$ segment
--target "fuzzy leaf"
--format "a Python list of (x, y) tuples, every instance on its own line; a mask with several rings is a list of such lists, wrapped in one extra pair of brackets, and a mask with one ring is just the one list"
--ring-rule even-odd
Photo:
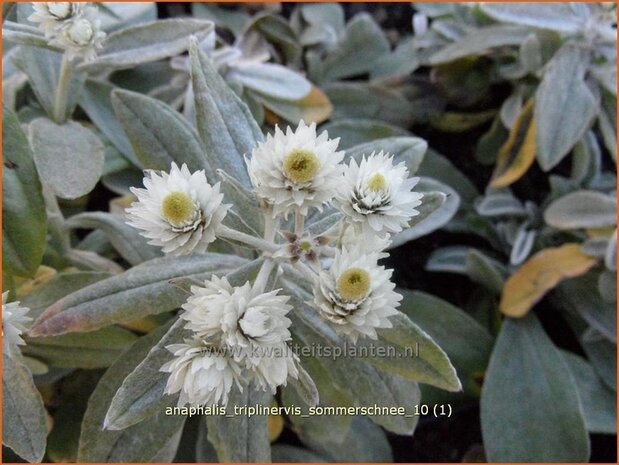
[(2, 412), (5, 418), (2, 424), (2, 443), (8, 446), (21, 457), (30, 462), (41, 462), (45, 453), (47, 430), (46, 418), (47, 414), (41, 396), (35, 386), (30, 372), (26, 366), (16, 358), (3, 354), (2, 371)]
[(186, 300), (186, 293), (168, 282), (173, 278), (192, 277), (198, 279), (206, 279), (214, 273), (224, 273), (243, 264), (242, 258), (229, 255), (211, 254), (183, 257), (167, 257), (154, 259), (143, 263), (121, 274), (113, 276), (79, 290), (61, 299), (48, 308), (34, 324), (30, 334), (34, 337), (57, 335), (75, 331), (79, 332), (90, 331), (115, 323), (130, 321), (152, 314), (162, 313), (178, 307)]
[(568, 367), (534, 315), (530, 314), (521, 320), (505, 319), (496, 343), (485, 378), (481, 400), (481, 422), (485, 449), (488, 460), (496, 462), (527, 462), (536, 461), (559, 462), (587, 462), (589, 455), (589, 442), (577, 389)]
[(568, 194), (552, 202), (544, 212), (544, 218), (547, 224), (560, 229), (602, 228), (616, 225), (617, 203), (615, 196), (606, 195), (600, 192), (587, 190), (580, 190)]
[(331, 102), (325, 93), (316, 86), (313, 85), (308, 95), (300, 99), (291, 101), (278, 99), (268, 96), (257, 94), (255, 96), (265, 107), (288, 121), (295, 123), (300, 120), (304, 120), (307, 123), (314, 122), (319, 123), (323, 122), (329, 118), (333, 109)]
[(129, 26), (112, 33), (106, 39), (102, 50), (98, 52), (97, 58), (93, 61), (81, 63), (78, 69), (92, 73), (113, 69), (131, 68), (139, 64), (155, 61), (181, 54), (188, 49), (190, 37), (195, 36), (197, 40), (201, 40), (213, 30), (213, 22), (194, 19), (178, 19), (161, 20)]
[(107, 371), (99, 382), (88, 403), (88, 407), (83, 420), (78, 453), (78, 462), (150, 462), (163, 450), (167, 448), (171, 442), (178, 441), (185, 417), (181, 415), (168, 415), (162, 410), (138, 424), (121, 431), (104, 430), (104, 419), (110, 402), (124, 380), (149, 353), (151, 349), (162, 337), (168, 327), (164, 326), (139, 339)]
[(584, 27), (587, 17), (577, 14), (575, 7), (567, 3), (548, 3), (532, 5), (525, 3), (485, 3), (479, 5), (483, 12), (495, 19), (503, 22), (519, 24), (545, 29), (568, 33), (574, 33), (578, 32), (580, 28)]
[(25, 135), (15, 114), (3, 105), (2, 138), (3, 166), (2, 173), (2, 267), (22, 276), (30, 276), (35, 273), (41, 262), (45, 246), (47, 221), (41, 187), (33, 160), (33, 156)]
[(72, 121), (59, 125), (46, 118), (39, 118), (30, 123), (29, 130), (29, 136), (37, 169), (42, 180), (49, 185), (57, 196), (66, 199), (74, 199), (89, 193), (94, 187), (101, 176), (104, 159), (104, 147), (100, 140), (92, 131), (81, 125)]
[(518, 318), (524, 316), (548, 291), (552, 289), (563, 279), (578, 276), (585, 273), (596, 264), (596, 260), (583, 253), (578, 244), (568, 243), (558, 247), (545, 249), (537, 253), (523, 264), (506, 282), (501, 296), (500, 309), (502, 313), (508, 316)]
[(548, 171), (558, 164), (584, 135), (589, 128), (594, 118), (599, 112), (599, 102), (585, 82), (585, 77), (590, 59), (590, 51), (578, 45), (568, 42), (558, 51), (548, 65), (543, 78), (536, 92), (534, 118), (536, 123), (537, 157), (539, 163), (544, 171)]
[(312, 84), (299, 73), (280, 65), (268, 63), (259, 63), (257, 64), (248, 64), (232, 68), (229, 73), (228, 77), (242, 83), (244, 87), (251, 89), (258, 93), (273, 97), (277, 99), (290, 100), (302, 99), (308, 95), (312, 89)]
[[(404, 162), (409, 171), (409, 176), (414, 176), (424, 159), (427, 148), (427, 142), (421, 138), (413, 137), (390, 137), (360, 144), (347, 149), (346, 152), (347, 157), (360, 161), (363, 156), (368, 157), (374, 152), (384, 151), (384, 152), (394, 156), (394, 164)], [(332, 133), (332, 137), (338, 135)]]

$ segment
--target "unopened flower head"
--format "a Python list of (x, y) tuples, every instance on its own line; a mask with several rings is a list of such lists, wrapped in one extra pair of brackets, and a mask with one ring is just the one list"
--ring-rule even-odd
[(419, 214), (415, 207), (420, 205), (423, 194), (411, 191), (420, 178), (409, 178), (407, 169), (404, 163), (393, 165), (393, 157), (382, 152), (372, 153), (368, 158), (364, 157), (359, 163), (352, 158), (345, 171), (344, 180), (340, 183), (335, 203), (346, 217), (348, 222), (365, 233), (370, 233), (382, 236), (399, 232), (408, 225), (410, 218)]
[(25, 324), (33, 320), (26, 316), (29, 309), (21, 306), (19, 302), (15, 302), (7, 303), (8, 296), (9, 292), (7, 291), (2, 294), (2, 327), (3, 349), (3, 353), (10, 356), (18, 350), (17, 346), (26, 344), (20, 335), (26, 330)]
[(96, 56), (97, 52), (102, 46), (103, 41), (106, 35), (101, 29), (101, 23), (97, 16), (97, 9), (92, 6), (87, 6), (81, 14), (64, 23), (54, 34), (50, 44), (57, 46), (65, 50), (69, 58), (81, 57), (84, 61), (92, 61)]
[(128, 224), (142, 231), (142, 235), (150, 240), (150, 244), (161, 247), (164, 253), (174, 255), (186, 255), (192, 253), (204, 253), (211, 242), (215, 241), (217, 231), (227, 213), (229, 205), (222, 205), (223, 198), (219, 183), (212, 186), (207, 182), (204, 171), (191, 173), (184, 163), (180, 169), (172, 162), (170, 173), (149, 171), (143, 181), (145, 188), (131, 188), (138, 199), (128, 210)]
[(331, 200), (335, 194), (336, 187), (341, 180), (343, 151), (336, 151), (340, 139), (329, 139), (326, 130), (317, 136), (315, 122), (308, 127), (302, 120), (294, 133), (289, 126), (285, 133), (276, 127), (274, 135), (268, 135), (266, 140), (253, 150), (251, 159), (247, 161), (249, 172), (257, 195), (273, 206), (273, 215), (286, 214), (297, 208), (304, 216), (313, 207), (321, 209), (323, 205)]
[(264, 293), (256, 293), (248, 282), (242, 287), (234, 287), (224, 278), (214, 277), (205, 283), (205, 287), (191, 286), (192, 294), (183, 306), (184, 312), (181, 317), (188, 321), (186, 328), (205, 338), (214, 338), (232, 347), (249, 347), (253, 345), (270, 345), (282, 343), (290, 339), (289, 327), (292, 321), (285, 315), (293, 308), (288, 304), (289, 296), (278, 295), (278, 290)]
[(81, 2), (33, 2), (32, 5), (34, 12), (28, 18), (28, 20), (39, 24), (39, 29), (43, 31), (46, 37), (50, 38), (64, 26), (73, 20), (80, 17), (89, 4)]
[(396, 309), (402, 297), (394, 291), (395, 286), (390, 280), (392, 272), (377, 264), (377, 260), (383, 255), (379, 252), (366, 253), (363, 244), (350, 249), (344, 248), (337, 252), (330, 268), (322, 271), (314, 287), (314, 305), (322, 316), (333, 323), (336, 331), (345, 334), (355, 343), (360, 336), (367, 336), (373, 339), (377, 338), (376, 328), (390, 328), (391, 324), (388, 318), (397, 313)]
[(165, 394), (173, 394), (180, 391), (178, 406), (189, 404), (193, 406), (221, 404), (226, 406), (229, 393), (235, 383), (242, 391), (242, 373), (243, 367), (223, 349), (208, 343), (199, 338), (186, 340), (183, 344), (173, 344), (166, 347), (174, 355), (173, 359), (162, 366), (161, 371), (170, 373), (165, 390)]

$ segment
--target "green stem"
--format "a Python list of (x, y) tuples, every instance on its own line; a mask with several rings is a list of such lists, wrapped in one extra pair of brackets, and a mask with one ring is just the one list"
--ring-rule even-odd
[(66, 51), (63, 56), (54, 102), (54, 120), (59, 124), (64, 123), (67, 104), (68, 90), (71, 79), (71, 62)]

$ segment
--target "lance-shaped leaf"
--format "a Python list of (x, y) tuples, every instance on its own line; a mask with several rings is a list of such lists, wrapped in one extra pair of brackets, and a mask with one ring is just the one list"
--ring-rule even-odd
[(548, 171), (558, 164), (584, 135), (599, 111), (599, 102), (585, 82), (585, 77), (591, 57), (590, 50), (574, 43), (568, 42), (557, 52), (545, 71), (543, 79), (536, 92), (534, 118), (536, 126), (537, 152), (537, 160), (544, 171)]
[(80, 332), (91, 331), (112, 324), (134, 320), (153, 314), (162, 313), (179, 307), (187, 297), (186, 292), (169, 283), (170, 279), (188, 277), (205, 280), (214, 273), (224, 273), (242, 265), (245, 260), (233, 255), (208, 254), (183, 257), (168, 257), (153, 259), (124, 272), (86, 287), (63, 298), (48, 308), (35, 323), (30, 332), (33, 337), (57, 335), (76, 331)]
[(518, 46), (527, 38), (531, 31), (529, 28), (509, 25), (499, 25), (497, 26), (490, 26), (479, 29), (473, 30), (463, 37), (451, 44), (443, 48), (438, 52), (431, 56), (429, 63), (435, 65), (450, 62), (460, 58), (481, 53), (493, 48), (508, 46)]
[(228, 75), (229, 78), (241, 82), (243, 86), (253, 90), (258, 93), (274, 97), (279, 99), (290, 100), (300, 99), (308, 95), (312, 88), (312, 84), (299, 73), (280, 65), (268, 63), (248, 64), (231, 68)]
[(559, 247), (544, 249), (536, 254), (528, 260), (509, 278), (505, 284), (501, 298), (500, 307), (501, 312), (508, 316), (516, 318), (524, 316), (548, 291), (552, 289), (563, 279), (578, 276), (585, 273), (596, 264), (596, 260), (582, 252), (578, 244), (568, 243)]
[(81, 214), (75, 215), (68, 219), (66, 223), (66, 227), (79, 229), (80, 228), (101, 230), (106, 236), (112, 245), (120, 254), (123, 258), (133, 265), (137, 265), (145, 261), (162, 256), (160, 249), (147, 243), (144, 237), (139, 234), (138, 230), (128, 225), (122, 217), (104, 212), (87, 212)]
[(530, 314), (522, 320), (505, 319), (496, 343), (485, 378), (481, 400), (481, 420), (485, 451), (489, 461), (500, 462), (580, 462), (587, 461), (589, 456), (589, 441), (576, 384), (559, 352), (550, 340), (534, 315)]
[(544, 212), (544, 218), (547, 224), (560, 229), (583, 229), (602, 228), (613, 226), (617, 223), (617, 202), (615, 197), (600, 192), (587, 190), (581, 190), (567, 194), (552, 202)]
[[(262, 415), (250, 416), (241, 412), (230, 417), (226, 416), (206, 416), (208, 439), (214, 447), (220, 462), (270, 462), (271, 458), (266, 416)], [(228, 409), (232, 410), (236, 407), (253, 406), (259, 405), (268, 406), (273, 398), (270, 392), (258, 390), (253, 384), (244, 387), (242, 393), (235, 385), (230, 393)]]
[(290, 122), (295, 123), (302, 119), (307, 123), (313, 122), (320, 123), (328, 119), (333, 109), (331, 102), (325, 93), (316, 86), (313, 85), (308, 95), (300, 99), (290, 101), (254, 93), (251, 94), (268, 109)]
[(78, 462), (151, 462), (163, 450), (167, 448), (171, 442), (177, 441), (186, 417), (179, 415), (166, 415), (163, 410), (136, 425), (121, 431), (104, 430), (104, 419), (110, 402), (124, 380), (148, 354), (155, 344), (160, 341), (169, 326), (165, 325), (140, 339), (132, 346), (106, 371), (89, 400), (82, 426), (78, 451)]
[(522, 109), (511, 129), (507, 140), (500, 150), (498, 156), (497, 162), (490, 185), (495, 188), (506, 187), (521, 178), (531, 166), (535, 159), (536, 149), (536, 123), (533, 115), (534, 101), (530, 100)]
[(182, 115), (163, 102), (150, 97), (133, 92), (118, 89), (112, 92), (111, 101), (117, 117), (128, 136), (134, 151), (137, 157), (145, 168), (169, 171), (171, 163), (176, 162), (179, 166), (185, 162), (191, 171), (205, 169), (209, 181), (214, 182), (215, 174), (207, 159), (199, 138), (195, 130), (185, 119)]
[(41, 462), (45, 453), (47, 432), (46, 413), (41, 396), (35, 386), (30, 372), (26, 366), (16, 358), (3, 354), (2, 371), (2, 411), (4, 418), (2, 425), (2, 443), (10, 448), (21, 457), (30, 462)]
[(322, 129), (326, 130), (332, 135), (337, 135), (340, 139), (339, 149), (346, 149), (368, 142), (372, 142), (378, 139), (397, 137), (409, 137), (410, 133), (400, 127), (377, 120), (356, 118), (331, 121), (324, 125)]
[(24, 353), (37, 358), (52, 366), (63, 368), (74, 368), (93, 369), (107, 367), (114, 363), (120, 354), (135, 342), (136, 336), (130, 331), (117, 327), (108, 327), (88, 334), (84, 333), (77, 333), (58, 336), (29, 339), (27, 345), (24, 349)]
[(126, 27), (114, 32), (107, 37), (102, 48), (94, 61), (82, 63), (77, 69), (91, 73), (113, 69), (129, 68), (139, 64), (160, 60), (164, 58), (175, 56), (186, 51), (189, 45), (189, 38), (195, 36), (197, 40), (201, 40), (213, 30), (213, 23), (209, 21), (190, 19), (165, 19)]
[(496, 19), (503, 22), (518, 24), (568, 33), (576, 33), (583, 27), (589, 15), (578, 14), (577, 12), (584, 13), (572, 4), (566, 3), (548, 3), (532, 5), (527, 3), (485, 3), (479, 5), (483, 12)]
[(2, 138), (3, 167), (2, 172), (2, 267), (23, 276), (30, 276), (35, 273), (41, 262), (44, 250), (47, 222), (41, 186), (33, 160), (33, 156), (25, 135), (15, 114), (3, 105)]
[(49, 185), (57, 196), (67, 199), (74, 199), (89, 193), (94, 187), (101, 176), (104, 159), (104, 146), (96, 135), (89, 129), (77, 123), (72, 121), (59, 125), (46, 118), (39, 118), (30, 123), (29, 130), (29, 136), (32, 146), (35, 161), (40, 178)]
[(179, 318), (171, 325), (165, 325), (169, 328), (160, 338), (144, 358), (124, 379), (112, 399), (104, 421), (105, 429), (112, 430), (121, 430), (132, 426), (176, 403), (178, 395), (170, 396), (163, 394), (169, 374), (160, 371), (161, 367), (167, 362), (173, 358), (173, 354), (165, 348), (169, 345), (183, 342), (184, 337), (189, 335), (184, 329), (185, 321)]
[(15, 44), (31, 46), (49, 49), (55, 51), (62, 51), (61, 49), (49, 44), (49, 41), (38, 28), (29, 25), (7, 20), (2, 23), (2, 38), (7, 41)]

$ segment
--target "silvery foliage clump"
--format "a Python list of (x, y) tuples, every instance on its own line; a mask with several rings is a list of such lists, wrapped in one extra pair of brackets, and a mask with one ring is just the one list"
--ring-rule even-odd
[[(3, 318), (11, 350), (3, 350), (3, 407), (6, 420), (3, 424), (3, 443), (25, 460), (130, 461), (165, 461), (174, 459), (187, 416), (165, 414), (166, 407), (218, 403), (232, 405), (271, 405), (274, 392), (281, 406), (334, 405), (416, 405), (420, 399), (419, 382), (456, 392), (462, 387), (451, 361), (433, 338), (417, 326), (409, 294), (396, 291), (389, 270), (377, 263), (392, 248), (447, 224), (460, 199), (448, 185), (417, 174), (428, 144), (408, 134), (338, 147), (337, 133), (297, 121), (287, 131), (264, 135), (248, 107), (226, 81), (235, 77), (222, 71), (205, 45), (213, 36), (213, 22), (194, 19), (155, 20), (153, 6), (47, 4), (43, 22), (28, 3), (11, 8), (3, 25), (5, 76), (3, 118), (3, 274), (7, 294), (3, 294)], [(380, 416), (309, 418), (294, 415), (290, 421), (303, 442), (323, 458), (339, 459), (343, 441), (356, 441), (359, 460), (391, 460), (391, 453), (383, 430), (412, 435), (418, 418)], [(212, 457), (213, 446), (220, 461), (269, 461), (271, 455), (266, 416), (208, 417), (200, 423), (197, 448), (202, 457)], [(189, 120), (161, 99), (131, 90), (131, 70), (165, 69), (185, 51), (190, 72), (193, 115)], [(394, 350), (386, 357), (333, 359), (287, 353), (283, 360), (248, 351), (256, 344), (284, 349), (293, 343), (302, 347), (378, 346)], [(67, 415), (48, 436), (46, 405), (36, 387), (67, 379), (66, 399), (90, 389), (90, 398), (62, 405), (55, 416)], [(85, 211), (85, 198), (100, 182), (122, 196), (110, 202), (110, 212)], [(238, 325), (215, 314), (203, 318), (204, 302), (217, 303), (212, 308), (236, 308)], [(186, 389), (187, 362), (207, 373)], [(419, 356), (404, 358), (394, 355), (417, 346)], [(65, 444), (63, 428), (76, 428), (70, 445)], [(215, 345), (239, 352), (208, 352)], [(107, 367), (102, 378), (88, 372)], [(93, 230), (83, 237), (75, 230)]]

